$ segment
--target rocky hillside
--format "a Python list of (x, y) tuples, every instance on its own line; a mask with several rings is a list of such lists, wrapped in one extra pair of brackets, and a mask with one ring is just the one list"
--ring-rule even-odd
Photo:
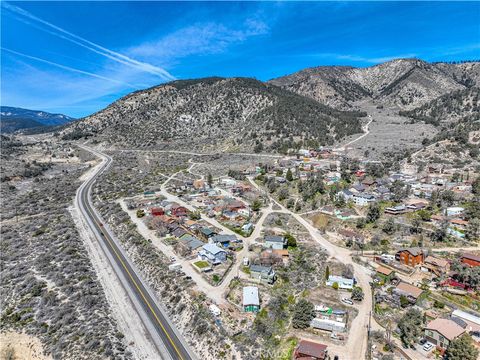
[(436, 98), (453, 91), (462, 90), (475, 85), (480, 80), (480, 62), (457, 64), (437, 63), (433, 64), (417, 59), (400, 59), (365, 68), (339, 67), (321, 67), (306, 69), (291, 75), (271, 80), (270, 83), (274, 84), (312, 98), (323, 103), (340, 109), (351, 108), (353, 100), (372, 99), (381, 104), (396, 106), (404, 110), (409, 110), (420, 106)]
[(64, 124), (73, 121), (74, 119), (68, 116), (61, 114), (55, 114), (42, 111), (34, 110), (5, 106), (0, 106), (0, 128), (2, 133), (10, 133), (18, 130), (51, 126), (63, 125)]
[(371, 95), (370, 91), (354, 81), (351, 77), (351, 73), (355, 69), (351, 67), (333, 66), (321, 66), (323, 67), (308, 68), (293, 74), (272, 80), (269, 83), (279, 86), (297, 93), (314, 99), (320, 102), (339, 109), (349, 109), (352, 107), (351, 102), (367, 97)]
[(91, 135), (95, 140), (118, 146), (142, 147), (165, 146), (183, 148), (238, 150), (282, 150), (291, 147), (327, 145), (352, 134), (361, 132), (360, 116), (365, 115), (358, 112), (347, 112), (334, 109), (311, 99), (270, 84), (247, 78), (207, 78), (195, 80), (177, 81), (130, 94), (101, 111), (72, 124), (62, 131), (62, 136), (68, 140)]
[(480, 118), (480, 88), (476, 87), (472, 87), (452, 92), (435, 99), (422, 106), (409, 111), (401, 111), (400, 115), (406, 116), (418, 121), (423, 121), (437, 126), (442, 124), (454, 122), (468, 122), (469, 118), (479, 120)]

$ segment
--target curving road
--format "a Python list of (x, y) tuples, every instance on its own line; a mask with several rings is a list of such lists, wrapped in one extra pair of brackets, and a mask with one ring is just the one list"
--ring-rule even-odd
[(194, 354), (190, 351), (186, 342), (177, 331), (162, 308), (157, 302), (155, 296), (138, 274), (139, 272), (131, 262), (115, 237), (105, 225), (99, 214), (94, 209), (91, 198), (91, 192), (92, 186), (100, 175), (112, 164), (112, 157), (87, 147), (78, 145), (83, 149), (92, 153), (101, 158), (102, 162), (89, 179), (82, 184), (78, 189), (75, 200), (81, 214), (101, 245), (112, 266), (140, 315), (145, 326), (163, 359), (186, 360), (195, 359)]

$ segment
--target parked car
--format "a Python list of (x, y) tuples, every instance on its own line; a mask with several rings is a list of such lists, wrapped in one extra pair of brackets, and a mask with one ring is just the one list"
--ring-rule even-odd
[(352, 300), (347, 298), (342, 298), (341, 301), (346, 304), (351, 305), (353, 305), (354, 304)]
[(424, 345), (427, 341), (425, 338), (421, 338), (419, 341), (420, 346), (421, 345)]
[(423, 349), (423, 350), (427, 352), (431, 351), (434, 347), (435, 346), (431, 343), (428, 342), (424, 344)]
[(344, 335), (333, 332), (332, 332), (330, 336), (331, 339), (340, 340), (344, 340), (345, 338), (345, 336)]
[(172, 263), (176, 261), (176, 259), (173, 255), (170, 259), (170, 260)]

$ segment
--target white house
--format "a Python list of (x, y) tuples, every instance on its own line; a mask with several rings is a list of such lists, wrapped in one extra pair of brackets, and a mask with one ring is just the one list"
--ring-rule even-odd
[(354, 280), (352, 279), (345, 278), (341, 276), (330, 275), (326, 283), (327, 286), (333, 286), (334, 283), (337, 283), (339, 288), (342, 289), (353, 289), (354, 285)]
[(203, 245), (202, 248), (199, 253), (199, 258), (203, 259), (201, 260), (206, 260), (215, 265), (220, 263), (226, 261), (226, 251), (214, 244), (206, 243), (208, 244)]
[(455, 216), (459, 215), (463, 213), (465, 209), (462, 207), (449, 207), (445, 210), (445, 214), (448, 216)]
[(360, 206), (366, 206), (373, 202), (377, 201), (376, 200), (375, 196), (371, 194), (365, 193), (355, 193), (349, 190), (343, 190), (336, 195), (338, 196), (342, 196), (345, 200), (346, 201), (352, 201), (355, 205)]

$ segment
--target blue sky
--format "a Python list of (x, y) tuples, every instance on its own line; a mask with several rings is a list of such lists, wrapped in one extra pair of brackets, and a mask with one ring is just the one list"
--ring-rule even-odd
[(6, 2), (2, 1), (1, 18), (2, 104), (62, 113), (79, 118), (99, 110), (129, 92), (172, 80), (212, 76), (247, 76), (265, 80), (291, 73), (306, 67), (325, 65), (371, 66), (398, 57), (416, 57), (429, 61), (442, 61), (480, 59), (480, 2), (242, 2)]

